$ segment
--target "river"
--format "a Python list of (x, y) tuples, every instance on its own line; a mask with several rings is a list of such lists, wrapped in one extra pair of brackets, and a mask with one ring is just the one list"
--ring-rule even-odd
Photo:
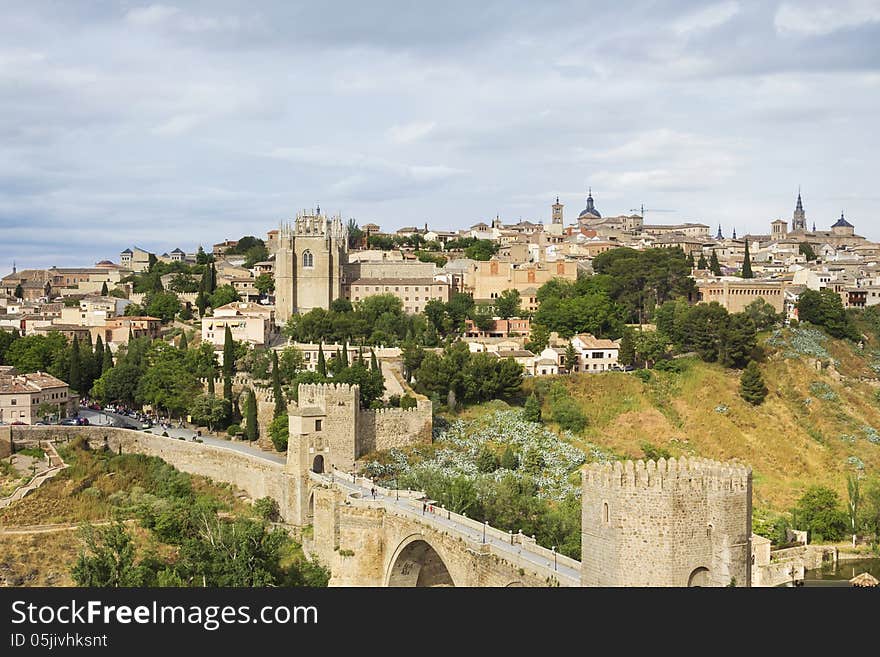
[(808, 570), (805, 574), (804, 586), (850, 586), (849, 579), (863, 572), (868, 572), (880, 580), (880, 558), (869, 559), (849, 560), (839, 561), (835, 564), (828, 564), (820, 569)]

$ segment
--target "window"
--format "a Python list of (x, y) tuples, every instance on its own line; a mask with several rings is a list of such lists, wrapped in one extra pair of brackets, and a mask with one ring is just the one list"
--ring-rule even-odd
[(315, 431), (321, 431), (322, 429), (322, 419), (316, 419), (315, 422)]
[(11, 401), (11, 405), (17, 405), (17, 399), (13, 398)]
[(609, 506), (607, 502), (603, 504), (603, 521), (606, 523), (610, 522), (609, 521)]
[(303, 268), (314, 268), (314, 260), (313, 255), (310, 250), (303, 251)]

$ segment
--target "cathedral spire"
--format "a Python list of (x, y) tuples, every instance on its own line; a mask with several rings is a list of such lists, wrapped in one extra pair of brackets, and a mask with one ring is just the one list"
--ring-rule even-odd
[(721, 224), (719, 222), (718, 230), (716, 236), (716, 240), (720, 240), (723, 239), (722, 228)]
[(806, 232), (806, 223), (805, 212), (803, 206), (800, 187), (799, 187), (795, 210), (793, 214), (792, 225), (792, 230), (795, 231), (801, 230)]
[(732, 234), (732, 239), (735, 240), (737, 239), (736, 230), (734, 227)]

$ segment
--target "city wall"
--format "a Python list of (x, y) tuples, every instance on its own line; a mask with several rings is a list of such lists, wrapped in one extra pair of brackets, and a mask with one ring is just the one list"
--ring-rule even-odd
[(72, 427), (49, 426), (45, 427), (12, 427), (12, 438), (15, 442), (29, 440), (47, 440), (64, 441), (85, 435), (93, 448), (100, 448), (105, 444), (115, 452), (121, 448), (123, 453), (137, 453), (158, 457), (182, 471), (208, 477), (217, 481), (229, 483), (241, 489), (254, 499), (270, 496), (278, 501), (282, 516), (286, 517), (288, 506), (290, 478), (284, 471), (284, 465), (228, 448), (205, 444), (179, 440), (127, 429), (100, 427)]

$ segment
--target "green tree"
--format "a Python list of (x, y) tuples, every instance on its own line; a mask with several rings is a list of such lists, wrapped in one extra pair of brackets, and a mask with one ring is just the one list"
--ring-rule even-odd
[(484, 261), (488, 261), (500, 249), (498, 244), (490, 240), (479, 239), (465, 249), (465, 257), (473, 260)]
[(798, 501), (793, 511), (797, 520), (798, 529), (809, 530), (811, 542), (838, 541), (845, 535), (847, 528), (847, 514), (841, 509), (838, 495), (834, 490), (821, 486), (811, 486)]
[(108, 345), (105, 350), (103, 355), (101, 371), (102, 377), (107, 371), (113, 367), (113, 359), (110, 347)]
[(713, 248), (710, 258), (709, 264), (709, 268), (715, 276), (721, 276), (722, 274), (721, 266), (716, 253)]
[(501, 467), (508, 470), (516, 470), (519, 464), (518, 459), (512, 448), (508, 445), (502, 455), (500, 462)]
[(618, 361), (621, 365), (630, 366), (634, 364), (635, 360), (635, 347), (633, 335), (631, 330), (626, 330), (623, 335), (619, 344)]
[(102, 282), (102, 287), (100, 293), (101, 296), (107, 296), (108, 294), (108, 287), (106, 282)]
[(207, 427), (209, 431), (221, 428), (224, 426), (231, 414), (231, 406), (229, 402), (224, 399), (215, 397), (210, 388), (208, 394), (196, 396), (190, 406), (189, 411), (193, 421), (197, 425), (202, 425)]
[(325, 357), (323, 350), (322, 343), (319, 346), (318, 354), (317, 358), (316, 371), (320, 376), (325, 377), (327, 376), (327, 369)]
[(814, 261), (817, 257), (811, 245), (807, 242), (801, 242), (799, 245), (799, 254), (804, 255), (807, 261)]
[(740, 378), (740, 396), (746, 401), (753, 405), (761, 405), (769, 392), (765, 384), (759, 368), (755, 361), (750, 361), (744, 370)]
[(71, 570), (72, 577), (77, 586), (90, 587), (131, 587), (140, 586), (143, 582), (143, 572), (135, 566), (136, 548), (124, 525), (118, 520), (107, 526), (96, 528), (87, 523), (81, 530), (81, 536), (84, 546)]
[(289, 435), (289, 418), (285, 415), (275, 417), (270, 426), (269, 433), (271, 440), (276, 451), (283, 452), (287, 450)]
[(543, 325), (536, 323), (532, 323), (529, 342), (526, 344), (526, 348), (536, 353), (539, 353), (545, 349), (549, 343), (549, 330)]
[(228, 284), (217, 287), (213, 294), (210, 297), (210, 306), (215, 309), (216, 309), (233, 302), (240, 301), (240, 297), (238, 293), (232, 285)]
[(518, 317), (521, 313), (521, 299), (519, 291), (515, 289), (508, 289), (501, 293), (494, 303), (497, 314), (503, 319), (508, 319), (512, 317)]
[(15, 288), (14, 293), (15, 298), (19, 300), (23, 300), (24, 296), (24, 292), (21, 283), (18, 283)]
[(249, 390), (246, 403), (246, 411), (245, 415), (246, 425), (246, 436), (249, 441), (256, 441), (258, 438), (258, 426), (257, 407), (256, 396), (253, 390)]
[(274, 400), (274, 417), (287, 417), (287, 404), (281, 383), (281, 373), (278, 361), (278, 356), (277, 351), (272, 350), (272, 385)]
[(160, 318), (164, 323), (171, 322), (180, 310), (181, 306), (179, 299), (175, 293), (171, 292), (157, 292), (149, 295), (145, 300), (145, 312), (150, 316)]
[(186, 352), (188, 349), (188, 342), (186, 332), (182, 330), (181, 334), (180, 339), (178, 343), (178, 349), (182, 352)]
[(203, 289), (200, 289), (198, 293), (196, 298), (195, 303), (199, 311), (199, 316), (204, 318), (206, 309), (209, 304), (209, 298)]
[(365, 234), (363, 230), (359, 227), (357, 222), (354, 218), (350, 218), (347, 225), (348, 233), (348, 245), (349, 249), (355, 249), (360, 248)]
[(847, 478), (847, 486), (848, 498), (847, 509), (852, 535), (852, 546), (856, 547), (856, 537), (857, 525), (859, 518), (860, 492), (860, 483), (858, 474), (850, 473)]
[(254, 282), (254, 286), (263, 297), (275, 291), (275, 284), (273, 276), (267, 273), (263, 273), (256, 277)]
[(87, 392), (81, 389), (82, 381), (81, 362), (80, 349), (78, 337), (74, 336), (71, 349), (70, 358), (70, 365), (68, 379), (68, 383), (70, 387), (78, 392)]
[(190, 406), (198, 390), (198, 382), (194, 373), (186, 367), (184, 354), (172, 345), (157, 341), (150, 349), (147, 355), (147, 365), (138, 383), (136, 394), (136, 401), (150, 404), (159, 409), (163, 409), (172, 414), (180, 414)]
[(800, 294), (797, 301), (798, 319), (802, 322), (806, 321), (823, 328), (830, 336), (838, 338), (846, 338), (854, 341), (860, 339), (859, 333), (844, 309), (840, 296), (831, 289), (825, 288), (818, 292), (811, 290), (806, 290)]
[(698, 261), (696, 267), (697, 269), (704, 270), (708, 269), (708, 264), (704, 254), (701, 253)]
[(566, 347), (565, 358), (565, 366), (569, 374), (577, 371), (579, 364), (579, 354), (572, 344), (568, 343)]
[(484, 445), (478, 452), (475, 461), (478, 471), (482, 473), (492, 473), (500, 467), (500, 461), (498, 456), (490, 449)]
[(229, 324), (225, 326), (224, 336), (223, 359), (222, 369), (224, 382), (223, 398), (232, 404), (232, 379), (234, 371), (234, 362), (235, 356), (233, 340)]
[(635, 334), (634, 339), (634, 346), (637, 359), (645, 364), (646, 369), (665, 356), (668, 346), (668, 339), (661, 331), (643, 331)]
[(197, 250), (196, 257), (196, 263), (199, 265), (205, 265), (213, 262), (213, 255), (206, 254), (202, 246), (200, 245)]
[(282, 381), (291, 382), (296, 375), (300, 371), (304, 368), (304, 359), (301, 351), (292, 345), (284, 348), (278, 358), (279, 364), (279, 370)]
[(745, 243), (744, 259), (742, 268), (741, 273), (741, 278), (747, 279), (754, 278), (754, 275), (752, 271), (748, 239)]
[(757, 330), (766, 330), (780, 323), (782, 319), (782, 315), (776, 312), (774, 307), (763, 298), (759, 298), (746, 306), (743, 311), (754, 323)]
[(542, 421), (541, 405), (534, 392), (529, 395), (524, 406), (523, 417), (526, 421), (538, 423)]

